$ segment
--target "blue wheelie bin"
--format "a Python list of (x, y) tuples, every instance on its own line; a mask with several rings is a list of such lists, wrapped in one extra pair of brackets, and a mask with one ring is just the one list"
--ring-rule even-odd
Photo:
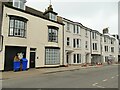
[(14, 61), (13, 66), (14, 66), (13, 69), (14, 71), (18, 71), (20, 68), (20, 61)]
[(27, 70), (27, 66), (28, 60), (26, 58), (22, 58), (22, 69), (23, 71)]

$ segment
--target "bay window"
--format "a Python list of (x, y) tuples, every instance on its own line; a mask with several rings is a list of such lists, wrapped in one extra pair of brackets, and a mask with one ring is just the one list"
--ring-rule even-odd
[(22, 18), (14, 17), (10, 17), (9, 26), (9, 36), (20, 37), (26, 37), (26, 26), (27, 20)]
[(55, 65), (60, 64), (60, 49), (56, 48), (45, 48), (45, 65)]

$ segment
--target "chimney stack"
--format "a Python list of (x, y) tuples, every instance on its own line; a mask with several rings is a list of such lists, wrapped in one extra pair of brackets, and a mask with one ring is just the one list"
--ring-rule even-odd
[(108, 28), (104, 28), (103, 30), (103, 34), (108, 34), (109, 32)]

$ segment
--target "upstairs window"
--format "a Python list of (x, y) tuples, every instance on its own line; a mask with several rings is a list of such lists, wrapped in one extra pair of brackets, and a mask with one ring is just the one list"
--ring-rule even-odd
[(111, 44), (114, 44), (114, 39), (111, 39)]
[(73, 33), (76, 34), (80, 34), (80, 26), (76, 25), (74, 25), (74, 28), (73, 31), (74, 29)]
[(67, 30), (70, 31), (70, 23), (67, 22)]
[(13, 6), (17, 8), (22, 9), (24, 10), (25, 8), (25, 4), (26, 0), (13, 0)]
[(97, 33), (96, 32), (92, 32), (92, 37), (93, 39), (97, 39)]
[(114, 47), (111, 47), (111, 52), (114, 52)]
[(14, 16), (16, 17), (10, 17), (9, 28), (9, 36), (20, 37), (26, 37), (26, 29), (27, 25), (26, 27), (27, 20), (21, 17), (22, 18), (18, 17)]
[(85, 48), (88, 49), (88, 41), (86, 41), (85, 44)]
[(73, 39), (73, 48), (81, 48), (81, 39)]
[(88, 32), (89, 31), (85, 30), (85, 35), (88, 36)]
[(56, 21), (56, 15), (52, 13), (49, 13), (49, 19), (52, 20)]
[(58, 43), (58, 28), (54, 27), (50, 26), (52, 27), (48, 27), (48, 41), (50, 42), (54, 42)]
[(105, 46), (105, 52), (108, 52), (108, 46)]
[(97, 43), (93, 43), (93, 50), (97, 50)]
[(67, 46), (70, 46), (70, 39), (71, 38), (67, 37)]

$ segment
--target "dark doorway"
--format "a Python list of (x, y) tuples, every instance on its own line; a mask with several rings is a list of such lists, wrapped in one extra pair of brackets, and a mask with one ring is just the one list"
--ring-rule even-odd
[(30, 68), (35, 68), (35, 60), (36, 52), (30, 52)]
[(24, 53), (24, 57), (23, 55), (24, 59), (26, 56), (26, 47), (22, 47), (12, 46), (6, 46), (5, 49), (5, 60), (4, 69), (5, 71), (9, 71), (13, 70), (13, 64), (14, 58), (17, 53), (22, 53), (20, 52)]
[(66, 56), (67, 60), (67, 64), (69, 64), (69, 56), (67, 52), (67, 58)]

